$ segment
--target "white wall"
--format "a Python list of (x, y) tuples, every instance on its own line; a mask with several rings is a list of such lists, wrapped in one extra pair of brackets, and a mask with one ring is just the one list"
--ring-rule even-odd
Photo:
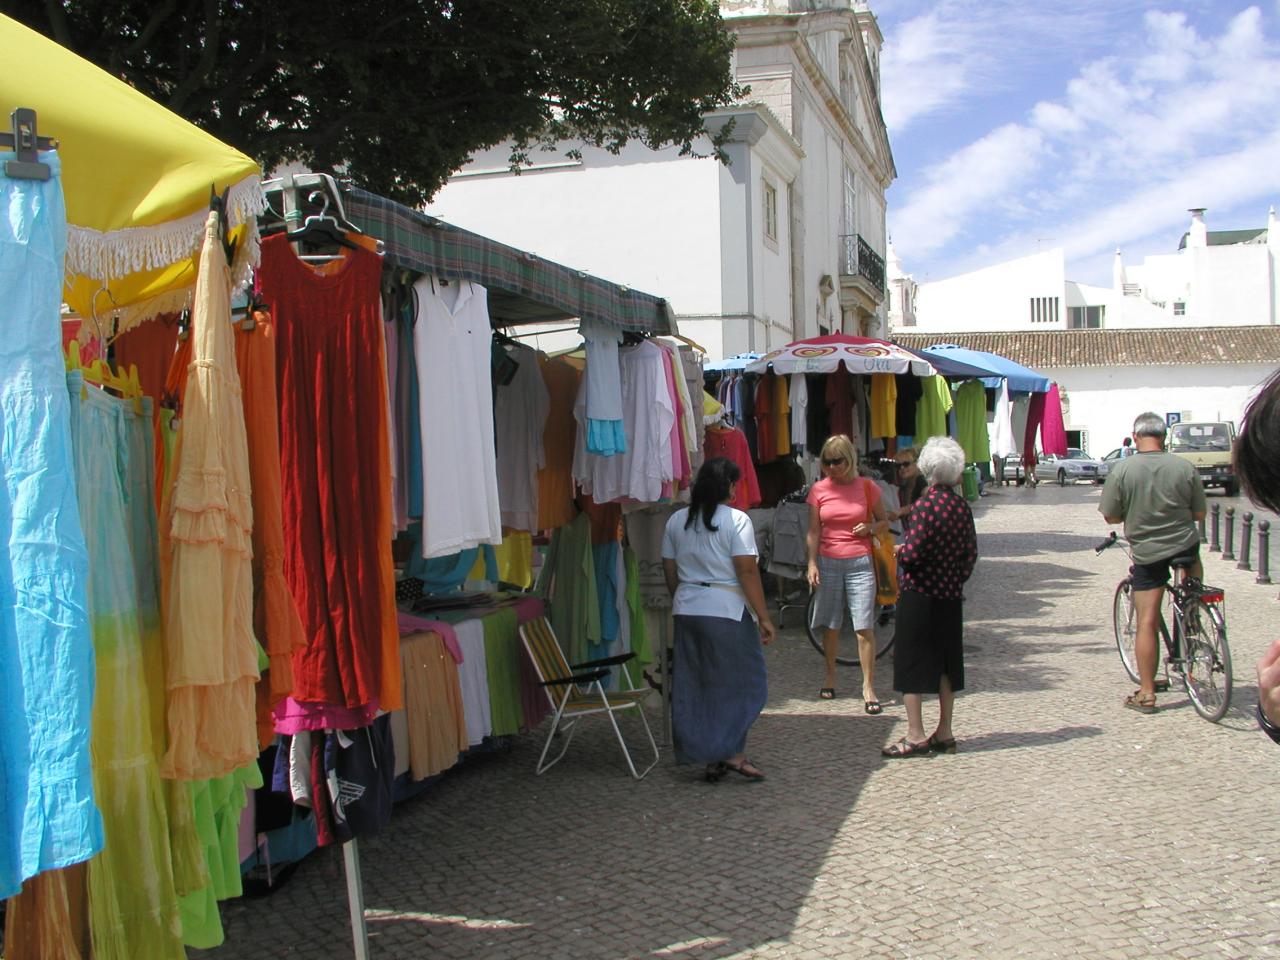
[(1098, 458), (1120, 445), (1124, 437), (1131, 433), (1133, 420), (1148, 409), (1162, 415), (1179, 411), (1194, 420), (1231, 420), (1239, 427), (1248, 401), (1275, 368), (1267, 365), (1215, 365), (1182, 366), (1045, 368), (1041, 371), (1066, 391), (1068, 402), (1065, 418), (1067, 430), (1088, 430), (1088, 451)]
[(1064, 297), (1065, 283), (1064, 253), (1060, 247), (1041, 253), (1003, 263), (949, 279), (919, 283), (916, 304), (916, 332), (1029, 330), (1065, 328), (1067, 303), (1059, 302), (1059, 324), (1031, 322), (1030, 299), (1037, 297)]
[[(717, 314), (721, 312), (720, 164), (712, 159), (679, 158), (674, 149), (655, 151), (630, 145), (619, 158), (598, 150), (584, 150), (584, 163), (540, 171), (456, 177), (428, 204), (427, 212), (449, 222), (563, 264), (668, 299), (677, 314)], [(477, 156), (465, 170), (504, 169), (508, 150), (499, 148)], [(535, 156), (536, 161), (563, 159), (558, 153)]]

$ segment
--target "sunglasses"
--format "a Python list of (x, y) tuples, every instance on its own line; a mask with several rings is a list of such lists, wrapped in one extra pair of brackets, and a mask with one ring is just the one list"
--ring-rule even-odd
[(905, 467), (914, 465), (916, 461), (912, 460), (900, 460), (896, 461), (897, 465), (901, 467)]
[(846, 458), (840, 457), (838, 458), (833, 458), (829, 459), (825, 458), (822, 459), (822, 465), (829, 467), (833, 467), (846, 463)]

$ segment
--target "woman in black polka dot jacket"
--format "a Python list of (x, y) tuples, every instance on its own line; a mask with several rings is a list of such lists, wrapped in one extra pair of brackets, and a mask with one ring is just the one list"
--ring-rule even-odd
[[(908, 720), (907, 736), (881, 751), (884, 756), (894, 758), (926, 754), (930, 752), (955, 753), (957, 744), (951, 728), (955, 693), (964, 687), (963, 638), (963, 585), (969, 579), (977, 558), (976, 534), (970, 506), (954, 489), (965, 466), (964, 451), (954, 439), (940, 437), (931, 439), (920, 452), (917, 465), (930, 487), (914, 506), (911, 523), (898, 549), (900, 595), (896, 620), (894, 687), (903, 692)], [(941, 715), (933, 734), (925, 735), (922, 714), (922, 694), (937, 692)]]

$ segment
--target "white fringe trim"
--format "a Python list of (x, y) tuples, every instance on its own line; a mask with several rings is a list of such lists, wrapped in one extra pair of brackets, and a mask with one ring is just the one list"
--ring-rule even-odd
[[(167, 291), (153, 298), (103, 312), (95, 323), (92, 318), (83, 318), (80, 330), (81, 340), (106, 334), (110, 339), (159, 316), (180, 312), (191, 307), (195, 283), (195, 272), (192, 271), (191, 283), (186, 286)], [(260, 238), (256, 217), (249, 219), (245, 240), (237, 246), (234, 262), (231, 267), (232, 298), (251, 281), (252, 272), (260, 263)], [(200, 215), (207, 221), (207, 212)]]
[[(152, 226), (123, 228), (105, 233), (91, 228), (69, 224), (65, 267), (68, 272), (98, 280), (108, 281), (146, 270), (162, 268), (188, 258), (201, 247), (208, 210), (202, 209), (184, 218)], [(228, 200), (230, 227), (247, 221), (254, 222), (267, 206), (259, 175), (254, 174), (231, 187)], [(253, 233), (254, 258), (256, 263), (257, 229)]]

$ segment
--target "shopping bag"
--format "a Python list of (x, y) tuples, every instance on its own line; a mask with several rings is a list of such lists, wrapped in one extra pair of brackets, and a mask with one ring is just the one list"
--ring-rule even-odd
[(872, 550), (873, 564), (876, 576), (876, 603), (883, 606), (897, 604), (899, 593), (896, 556), (894, 552), (894, 536), (887, 530), (873, 535)]

